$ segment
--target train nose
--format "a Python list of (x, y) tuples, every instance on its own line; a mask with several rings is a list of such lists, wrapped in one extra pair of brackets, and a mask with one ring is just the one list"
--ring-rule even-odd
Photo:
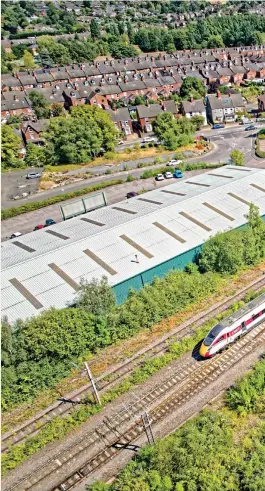
[(206, 346), (202, 343), (200, 348), (199, 353), (202, 357), (205, 357), (206, 353), (207, 353), (208, 347)]

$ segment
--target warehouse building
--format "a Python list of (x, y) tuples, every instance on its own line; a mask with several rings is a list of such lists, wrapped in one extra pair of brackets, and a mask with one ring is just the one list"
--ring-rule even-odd
[(69, 220), (6, 242), (2, 243), (2, 314), (7, 316), (12, 323), (19, 318), (25, 319), (53, 306), (61, 308), (74, 303), (81, 278), (89, 280), (106, 275), (115, 292), (118, 302), (123, 302), (131, 288), (138, 290), (146, 283), (150, 283), (155, 276), (162, 276), (171, 269), (180, 269), (193, 259), (205, 241), (218, 232), (242, 226), (247, 222), (246, 216), (251, 201), (259, 207), (261, 215), (265, 218), (265, 170), (243, 167), (225, 166), (185, 180), (176, 180), (167, 186)]

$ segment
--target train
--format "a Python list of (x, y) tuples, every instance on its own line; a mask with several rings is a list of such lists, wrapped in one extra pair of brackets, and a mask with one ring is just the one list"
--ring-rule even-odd
[(203, 341), (199, 351), (200, 356), (204, 358), (208, 358), (226, 349), (229, 345), (248, 332), (254, 327), (265, 320), (265, 293), (264, 293), (242, 307), (225, 319), (220, 322), (211, 329)]

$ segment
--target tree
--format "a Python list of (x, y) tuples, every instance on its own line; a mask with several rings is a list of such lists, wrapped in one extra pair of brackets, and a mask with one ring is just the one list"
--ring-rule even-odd
[(203, 125), (204, 125), (205, 119), (203, 116), (197, 115), (195, 115), (190, 118), (190, 119), (193, 125), (195, 126), (196, 130), (200, 130)]
[(184, 99), (190, 98), (192, 96), (196, 99), (204, 98), (206, 94), (206, 89), (202, 81), (199, 79), (195, 77), (186, 77), (183, 81), (183, 82), (180, 89), (180, 96)]
[(108, 151), (113, 151), (118, 134), (114, 124), (107, 113), (102, 109), (96, 106), (85, 105), (72, 108), (70, 117), (64, 117), (52, 118), (46, 133), (46, 137), (45, 156), (48, 162), (60, 164), (61, 163), (81, 163), (88, 162), (102, 151), (102, 148)]
[(27, 69), (31, 69), (35, 67), (34, 59), (32, 54), (28, 51), (24, 51), (23, 59), (24, 67)]
[(210, 238), (204, 245), (198, 257), (198, 264), (200, 272), (204, 273), (209, 271), (227, 274), (235, 274), (244, 264), (243, 256), (244, 250), (242, 239), (235, 230), (227, 233), (218, 233), (213, 237)]
[(2, 138), (1, 153), (2, 165), (4, 169), (10, 167), (23, 167), (24, 165), (23, 161), (19, 157), (20, 150), (21, 146), (21, 140), (18, 135), (15, 134), (11, 126), (7, 125), (4, 125), (2, 131)]
[(39, 93), (36, 91), (31, 91), (29, 94), (30, 101), (31, 99), (32, 106), (36, 115), (38, 119), (44, 118), (48, 118), (50, 113), (49, 106), (49, 104), (47, 100), (44, 96), (43, 94)]
[(26, 50), (28, 50), (28, 45), (24, 43), (20, 43), (22, 44), (14, 45), (12, 47), (12, 52), (14, 55), (16, 59), (20, 59), (23, 55)]
[(261, 258), (265, 257), (265, 223), (263, 219), (262, 219), (260, 215), (260, 211), (258, 207), (252, 203), (251, 202), (248, 215), (245, 216), (248, 220), (248, 225), (255, 239), (256, 247), (257, 248), (259, 257)]
[(11, 116), (8, 120), (7, 123), (8, 125), (12, 125), (16, 128), (18, 128), (21, 124), (22, 126), (22, 120), (20, 116), (16, 115), (13, 115), (15, 116)]
[(97, 316), (101, 316), (108, 315), (114, 308), (116, 304), (116, 298), (112, 289), (110, 285), (109, 287), (107, 276), (103, 276), (101, 280), (94, 279), (90, 282), (82, 281), (80, 291), (77, 298), (76, 303), (79, 307), (83, 308), (89, 313)]
[(189, 119), (184, 117), (183, 118), (175, 119), (172, 113), (167, 112), (163, 112), (158, 115), (157, 119), (153, 123), (153, 129), (155, 134), (165, 147), (170, 150), (175, 150), (179, 147), (183, 145), (187, 145), (193, 142), (195, 134), (195, 127)]
[(25, 163), (28, 167), (32, 166), (37, 167), (42, 167), (45, 163), (45, 157), (44, 148), (33, 143), (29, 142), (26, 149)]
[(61, 104), (57, 103), (53, 103), (51, 107), (51, 112), (53, 117), (58, 117), (63, 115), (64, 113), (64, 108)]
[(244, 164), (245, 157), (243, 153), (236, 149), (230, 153), (230, 157), (232, 164), (239, 166), (243, 166)]
[(94, 40), (99, 38), (100, 36), (100, 29), (98, 24), (96, 20), (94, 19), (92, 19), (90, 24), (90, 28), (91, 38)]
[(208, 48), (212, 48), (225, 47), (223, 40), (221, 35), (217, 34), (219, 35), (212, 35), (208, 38), (207, 45)]

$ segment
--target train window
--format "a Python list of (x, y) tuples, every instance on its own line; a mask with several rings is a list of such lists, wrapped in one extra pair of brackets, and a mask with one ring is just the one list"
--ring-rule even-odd
[(254, 320), (258, 318), (260, 315), (260, 313), (256, 313), (258, 314), (253, 315), (252, 319)]
[(220, 337), (216, 342), (218, 343), (222, 341), (226, 338), (226, 335), (224, 335)]

